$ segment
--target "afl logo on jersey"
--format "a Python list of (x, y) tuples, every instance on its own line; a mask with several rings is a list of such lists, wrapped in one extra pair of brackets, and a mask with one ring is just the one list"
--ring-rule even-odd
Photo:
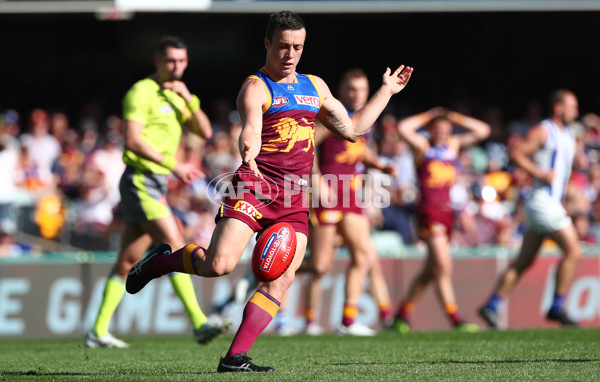
[(301, 105), (305, 105), (312, 106), (318, 108), (320, 107), (319, 97), (302, 95), (295, 95), (295, 97), (297, 104)]
[(280, 96), (280, 97), (275, 97), (272, 103), (273, 106), (275, 107), (279, 107), (284, 106), (284, 105), (289, 103), (287, 97)]
[(173, 110), (171, 106), (169, 105), (165, 105), (160, 108), (160, 110), (161, 112), (167, 114), (167, 113), (171, 113)]

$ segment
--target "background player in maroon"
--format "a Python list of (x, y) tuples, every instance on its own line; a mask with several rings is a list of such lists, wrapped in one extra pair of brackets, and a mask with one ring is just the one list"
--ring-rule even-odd
[[(320, 193), (324, 200), (330, 199), (332, 206), (320, 204), (311, 211), (311, 228), (309, 243), (311, 251), (310, 261), (314, 274), (307, 287), (306, 333), (312, 335), (320, 334), (323, 330), (317, 323), (317, 309), (320, 303), (321, 292), (321, 278), (330, 272), (335, 258), (336, 234), (340, 234), (350, 253), (350, 262), (346, 273), (345, 298), (342, 322), (337, 333), (362, 336), (375, 335), (374, 330), (355, 321), (358, 311), (358, 301), (363, 290), (367, 273), (369, 273), (377, 301), (384, 320), (391, 316), (389, 295), (373, 242), (370, 236), (370, 223), (356, 200), (356, 187), (361, 187), (355, 180), (359, 173), (357, 167), (360, 162), (387, 173), (394, 173), (394, 167), (381, 165), (375, 154), (367, 147), (365, 135), (355, 143), (344, 140), (317, 124), (316, 137), (318, 161), (313, 171), (320, 176)], [(369, 84), (367, 76), (361, 69), (355, 68), (343, 73), (338, 90), (338, 97), (350, 114), (359, 110), (367, 103), (369, 95)], [(325, 181), (326, 178), (332, 178), (330, 182)]]
[[(431, 282), (435, 283), (437, 294), (445, 312), (456, 330), (472, 332), (480, 329), (477, 325), (463, 322), (459, 314), (452, 282), (452, 262), (449, 242), (454, 218), (450, 203), (450, 189), (454, 182), (456, 175), (455, 162), (460, 148), (474, 144), (487, 138), (491, 130), (490, 126), (483, 121), (441, 108), (435, 108), (428, 111), (402, 119), (398, 126), (401, 137), (407, 141), (413, 152), (419, 184), (420, 194), (418, 213), (419, 236), (427, 243), (428, 252), (424, 267), (411, 284), (408, 294), (403, 300), (394, 321), (394, 327), (402, 332), (410, 331), (409, 318), (416, 302)], [(463, 127), (466, 131), (459, 134), (452, 134), (453, 124)], [(427, 126), (429, 139), (417, 132), (422, 126)]]
[[(173, 271), (195, 274), (205, 277), (218, 277), (229, 273), (233, 270), (255, 232), (265, 228), (274, 221), (289, 222), (297, 232), (297, 250), (292, 266), (277, 280), (261, 284), (244, 309), (243, 319), (229, 350), (218, 366), (218, 372), (241, 371), (274, 371), (272, 367), (258, 366), (251, 362), (247, 352), (275, 315), (280, 301), (294, 280), (294, 275), (303, 259), (307, 241), (308, 215), (307, 207), (302, 208), (302, 199), (295, 200), (292, 205), (274, 211), (269, 206), (286, 203), (280, 195), (266, 204), (254, 206), (258, 181), (265, 178), (263, 171), (277, 182), (287, 175), (310, 175), (313, 157), (310, 143), (314, 144), (314, 123), (317, 118), (328, 128), (347, 139), (355, 141), (368, 130), (393, 96), (402, 90), (410, 79), (412, 68), (401, 66), (392, 73), (388, 67), (383, 76), (383, 83), (364, 108), (350, 117), (341, 103), (333, 97), (325, 82), (318, 77), (299, 74), (295, 71), (303, 52), (306, 32), (303, 20), (292, 12), (283, 11), (270, 16), (264, 44), (267, 53), (265, 66), (244, 82), (238, 96), (237, 105), (241, 120), (240, 149), (244, 163), (236, 173), (238, 177), (249, 177), (244, 170), (249, 168), (256, 182), (248, 184), (249, 192), (242, 193), (248, 200), (238, 199), (240, 209), (225, 209), (234, 197), (227, 197), (220, 212), (217, 225), (208, 249), (190, 245), (171, 253), (169, 246), (161, 246), (133, 268), (127, 280), (127, 292), (137, 293), (152, 279)], [(290, 174), (278, 172), (283, 166), (297, 172)], [(294, 163), (292, 156), (301, 162)]]

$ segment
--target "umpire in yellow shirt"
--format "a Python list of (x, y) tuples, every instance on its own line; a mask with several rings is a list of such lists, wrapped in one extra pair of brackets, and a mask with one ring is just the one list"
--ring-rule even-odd
[[(93, 328), (86, 334), (85, 345), (92, 348), (103, 347), (128, 347), (127, 343), (114, 337), (108, 330), (110, 321), (124, 293), (126, 277), (131, 267), (139, 261), (152, 244), (167, 243), (176, 249), (186, 244), (178, 224), (166, 200), (168, 175), (172, 173), (186, 184), (201, 175), (193, 164), (177, 163), (175, 157), (182, 134), (182, 125), (202, 138), (209, 139), (213, 133), (209, 119), (201, 109), (198, 97), (192, 94), (181, 78), (188, 65), (187, 47), (179, 37), (167, 36), (159, 41), (154, 57), (156, 73), (135, 83), (126, 94), (123, 101), (123, 111), (125, 147), (123, 161), (127, 166), (120, 181), (121, 206), (126, 225), (123, 234), (118, 258), (106, 282), (102, 303)], [(200, 308), (189, 275), (178, 273), (170, 276), (173, 287), (181, 299), (193, 325), (196, 340), (200, 343), (206, 343), (226, 330), (231, 322), (223, 322), (216, 318), (208, 320)]]

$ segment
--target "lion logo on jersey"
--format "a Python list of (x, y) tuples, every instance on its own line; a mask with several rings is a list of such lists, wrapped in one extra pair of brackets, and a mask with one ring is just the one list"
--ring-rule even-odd
[(456, 169), (452, 163), (447, 163), (440, 161), (432, 161), (426, 166), (430, 174), (430, 177), (427, 182), (427, 186), (431, 188), (438, 188), (453, 184), (455, 180), (456, 176)]
[(280, 149), (275, 144), (282, 143), (287, 143), (286, 148), (279, 150), (282, 152), (290, 152), (293, 147), (299, 142), (307, 141), (306, 147), (302, 148), (303, 151), (308, 152), (314, 145), (314, 122), (310, 123), (305, 118), (301, 118), (305, 125), (300, 124), (294, 118), (283, 118), (273, 126), (279, 134), (280, 138), (268, 141), (268, 144), (263, 145), (262, 148), (267, 151), (276, 151)]
[(364, 157), (365, 146), (366, 146), (364, 139), (361, 139), (355, 143), (344, 141), (345, 145), (345, 150), (337, 154), (334, 158), (338, 163), (351, 165), (361, 161)]

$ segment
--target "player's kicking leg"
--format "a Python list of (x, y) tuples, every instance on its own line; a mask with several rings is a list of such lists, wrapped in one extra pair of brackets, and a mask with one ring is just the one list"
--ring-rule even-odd
[(289, 269), (279, 278), (271, 282), (261, 284), (244, 309), (242, 322), (227, 354), (221, 361), (218, 368), (218, 372), (243, 371), (273, 371), (273, 368), (254, 365), (247, 357), (247, 353), (257, 338), (268, 325), (276, 314), (280, 305), (280, 301), (284, 298), (285, 294), (294, 281), (295, 273), (302, 263), (307, 243), (307, 236), (302, 233), (297, 233), (297, 244), (295, 257)]

